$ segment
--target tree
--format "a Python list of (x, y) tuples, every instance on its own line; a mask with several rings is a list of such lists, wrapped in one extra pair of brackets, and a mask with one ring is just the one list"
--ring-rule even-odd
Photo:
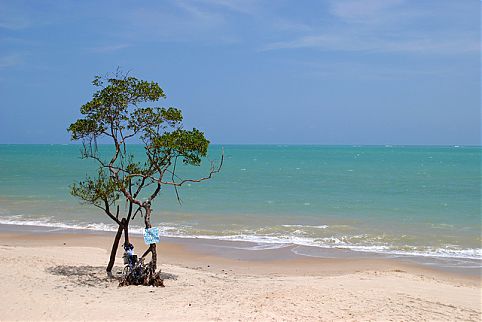
[[(118, 71), (113, 77), (95, 77), (92, 83), (97, 88), (91, 100), (81, 107), (80, 111), (83, 116), (69, 126), (68, 130), (71, 134), (71, 140), (82, 140), (83, 148), (81, 153), (83, 158), (95, 160), (99, 167), (97, 178), (89, 178), (72, 186), (72, 194), (100, 208), (120, 226), (112, 250), (115, 251), (123, 230), (128, 240), (127, 228), (130, 221), (139, 213), (144, 219), (145, 229), (151, 228), (152, 202), (159, 194), (163, 186), (173, 186), (179, 202), (178, 188), (187, 183), (205, 181), (221, 170), (224, 154), (217, 165), (213, 160), (209, 171), (203, 178), (181, 178), (177, 171), (179, 164), (198, 166), (207, 155), (209, 143), (202, 132), (195, 128), (188, 130), (184, 129), (181, 110), (174, 108), (152, 107), (148, 105), (166, 97), (163, 91), (157, 83), (141, 80)], [(157, 257), (156, 244), (152, 243), (140, 258), (144, 259), (150, 253), (151, 257), (143, 284), (156, 286), (159, 282), (159, 271), (157, 274)], [(128, 141), (140, 139), (144, 148), (144, 158), (140, 159), (129, 151)], [(100, 153), (97, 144), (99, 138), (106, 138), (112, 142), (114, 148), (107, 158)], [(118, 209), (117, 201), (124, 198), (130, 206), (126, 216), (119, 220), (118, 211), (115, 216), (111, 210), (113, 206)]]

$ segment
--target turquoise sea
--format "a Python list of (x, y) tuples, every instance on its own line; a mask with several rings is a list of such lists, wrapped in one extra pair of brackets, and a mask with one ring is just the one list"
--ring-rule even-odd
[[(221, 172), (208, 182), (186, 186), (180, 190), (182, 204), (178, 204), (172, 189), (165, 189), (154, 205), (154, 220), (165, 236), (251, 241), (260, 249), (293, 244), (318, 248), (342, 248), (362, 252), (389, 254), (396, 256), (420, 256), (452, 259), (462, 264), (479, 265), (482, 259), (481, 232), (481, 147), (352, 146), (225, 145), (225, 164)], [(102, 230), (114, 230), (111, 220), (95, 208), (81, 203), (69, 195), (69, 185), (95, 170), (94, 162), (79, 159), (80, 145), (0, 145), (0, 224), (35, 225), (48, 227), (52, 229), (71, 228)], [(184, 166), (180, 170), (181, 176), (201, 176), (209, 169), (207, 164), (191, 170)], [(209, 154), (212, 159), (220, 158), (221, 146), (212, 146)], [(134, 154), (142, 154), (142, 146), (130, 146)], [(141, 231), (141, 220), (136, 218), (133, 231)], [(111, 146), (100, 146), (101, 151), (108, 152)]]

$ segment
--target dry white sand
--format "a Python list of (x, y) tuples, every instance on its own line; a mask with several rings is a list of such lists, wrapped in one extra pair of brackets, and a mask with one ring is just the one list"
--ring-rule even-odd
[(190, 254), (176, 248), (167, 258), (172, 264), (162, 264), (161, 268), (170, 278), (165, 280), (166, 288), (140, 287), (120, 287), (105, 278), (104, 268), (108, 255), (106, 248), (107, 239), (89, 237), (89, 245), (98, 243), (99, 247), (64, 244), (46, 239), (39, 240), (38, 245), (4, 236), (0, 241), (0, 269), (1, 273), (0, 320), (166, 320), (203, 321), (207, 320), (244, 321), (250, 320), (269, 321), (328, 321), (337, 320), (360, 321), (422, 321), (426, 320), (463, 321), (481, 321), (481, 289), (479, 280), (422, 271), (406, 271), (387, 266), (380, 269), (354, 269), (350, 272), (342, 269), (336, 274), (303, 271), (303, 265), (287, 262), (281, 266), (299, 265), (296, 271), (287, 269), (286, 274), (280, 273), (285, 269), (274, 262), (259, 269), (255, 269), (259, 264), (255, 262), (231, 265), (225, 260), (201, 256), (188, 261), (184, 260)]

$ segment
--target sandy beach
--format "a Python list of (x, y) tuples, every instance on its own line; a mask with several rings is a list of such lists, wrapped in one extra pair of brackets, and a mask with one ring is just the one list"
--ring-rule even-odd
[[(3, 277), (2, 284), (0, 317), (1, 321), (20, 320), (125, 320), (244, 321), (248, 320), (271, 321), (330, 321), (337, 320), (360, 321), (420, 321), (424, 320), (463, 321), (481, 321), (481, 283), (478, 277), (442, 272), (391, 260), (319, 259), (312, 258), (279, 260), (238, 260), (190, 250), (181, 244), (163, 243), (159, 244), (160, 267), (165, 278), (165, 288), (142, 287), (118, 287), (116, 281), (107, 279), (104, 269), (111, 240), (110, 235), (68, 234), (30, 234), (4, 231), (0, 236), (0, 259)], [(123, 263), (119, 253), (116, 269), (120, 269)], [(135, 244), (140, 245), (140, 240), (136, 239)]]

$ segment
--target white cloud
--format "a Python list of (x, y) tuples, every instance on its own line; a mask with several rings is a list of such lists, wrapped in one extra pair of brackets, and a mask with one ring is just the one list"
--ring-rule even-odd
[(191, 19), (195, 19), (199, 21), (203, 21), (208, 23), (218, 21), (222, 19), (220, 15), (212, 11), (200, 6), (195, 5), (191, 2), (187, 1), (177, 1), (176, 4), (179, 8), (183, 9)]
[(258, 2), (251, 0), (202, 0), (198, 2), (205, 4), (215, 6), (227, 9), (236, 12), (249, 15), (253, 15), (257, 13), (259, 8), (258, 7)]
[(335, 16), (346, 21), (357, 22), (373, 22), (384, 18), (385, 14), (390, 12), (398, 6), (403, 3), (403, 0), (345, 0), (332, 1), (330, 11)]
[(115, 45), (107, 45), (90, 48), (89, 51), (95, 53), (108, 53), (117, 51), (130, 47), (130, 45), (126, 44), (119, 44)]
[(339, 60), (326, 62), (320, 61), (290, 61), (290, 63), (302, 70), (304, 75), (317, 78), (333, 80), (335, 79), (366, 80), (390, 80), (411, 79), (415, 76), (422, 78), (425, 77), (445, 77), (450, 74), (452, 77), (459, 76), (465, 76), (466, 71), (462, 70), (458, 70), (456, 66), (446, 65), (433, 68), (424, 64), (417, 64), (409, 63), (405, 64), (398, 62), (381, 62), (377, 64), (352, 61), (347, 61)]
[(23, 29), (30, 26), (30, 20), (25, 11), (20, 10), (14, 6), (13, 7), (13, 2), (8, 5), (8, 2), (0, 2), (0, 28), (6, 29), (15, 30)]
[(413, 35), (395, 36), (391, 39), (388, 37), (379, 37), (367, 34), (359, 33), (346, 33), (334, 32), (327, 34), (320, 34), (300, 37), (293, 40), (276, 42), (268, 44), (262, 47), (260, 51), (266, 51), (280, 49), (286, 49), (309, 48), (327, 51), (347, 51), (397, 53), (444, 54), (452, 54), (476, 52), (480, 50), (480, 43), (473, 37), (456, 37), (456, 35), (444, 37), (435, 38)]
[[(339, 0), (330, 2), (329, 11), (333, 21), (312, 28), (309, 33), (299, 34), (291, 39), (272, 42), (260, 47), (261, 51), (288, 49), (309, 48), (326, 51), (369, 52), (425, 54), (453, 54), (475, 52), (480, 52), (480, 45), (479, 34), (473, 26), (456, 26), (441, 23), (441, 17), (437, 16), (437, 6), (434, 6), (434, 12), (407, 4), (402, 0)], [(457, 13), (458, 19), (468, 12)], [(445, 7), (445, 14), (453, 14)]]
[(23, 29), (29, 26), (30, 24), (28, 20), (24, 19), (21, 18), (23, 17), (1, 17), (0, 20), (0, 28), (15, 30)]
[(126, 23), (122, 22), (125, 28), (121, 28), (117, 33), (118, 38), (130, 43), (135, 42), (161, 42), (165, 41), (182, 42), (196, 41), (197, 42), (208, 42), (214, 39), (221, 42), (225, 32), (226, 21), (223, 15), (219, 13), (193, 3), (189, 1), (176, 1), (168, 5), (145, 8), (141, 7), (133, 10), (127, 14)]
[(12, 54), (8, 55), (2, 56), (0, 58), (0, 69), (4, 69), (6, 68), (13, 67), (22, 63), (22, 55), (18, 54)]

